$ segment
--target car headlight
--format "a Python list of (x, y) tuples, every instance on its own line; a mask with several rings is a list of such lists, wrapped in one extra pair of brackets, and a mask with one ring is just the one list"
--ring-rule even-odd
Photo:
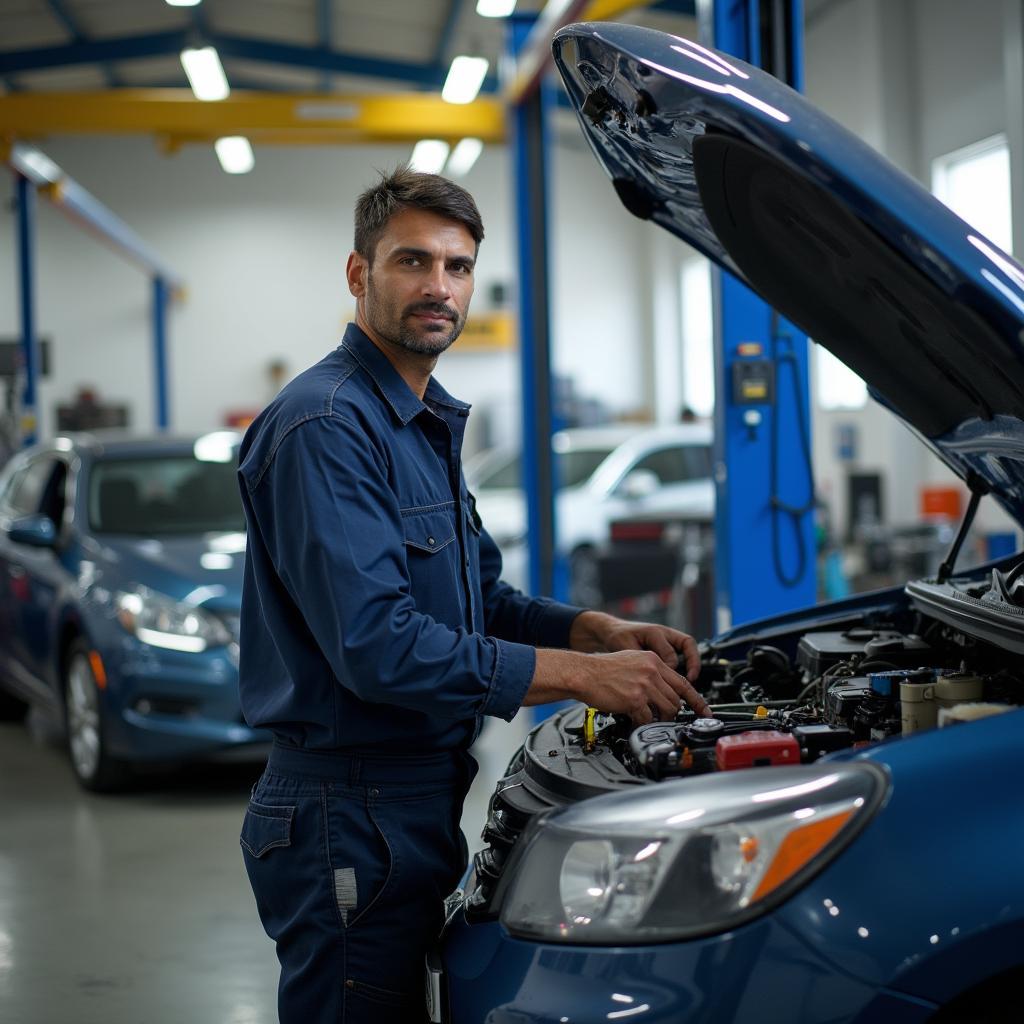
[(208, 648), (232, 643), (232, 636), (224, 623), (214, 615), (196, 606), (183, 603), (144, 587), (116, 595), (117, 618), (123, 627), (143, 642), (155, 646), (184, 652), (199, 653)]
[(588, 800), (536, 820), (524, 836), (518, 858), (505, 869), (508, 888), (502, 901), (501, 923), (514, 935), (547, 941), (622, 945), (691, 937), (731, 928), (774, 907), (824, 867), (872, 816), (889, 788), (886, 775), (876, 765), (839, 763), (731, 772), (695, 780), (683, 780)]

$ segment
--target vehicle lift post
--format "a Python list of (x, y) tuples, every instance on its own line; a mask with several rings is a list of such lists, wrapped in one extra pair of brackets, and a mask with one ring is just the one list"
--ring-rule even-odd
[[(749, 620), (812, 605), (816, 602), (816, 556), (814, 530), (814, 493), (808, 379), (808, 338), (742, 283), (726, 271), (716, 270), (712, 279), (715, 334), (716, 623), (718, 632)], [(702, 42), (765, 69), (797, 90), (802, 88), (803, 0), (697, 0)]]
[(36, 196), (32, 182), (22, 174), (15, 172), (15, 199), (17, 210), (21, 330), (24, 383), (21, 401), (20, 430), (22, 444), (26, 446), (34, 444), (37, 438), (36, 391), (37, 362), (35, 302), (34, 229)]
[(155, 400), (155, 425), (160, 431), (168, 428), (170, 416), (168, 396), (167, 341), (168, 316), (172, 300), (183, 294), (184, 284), (129, 227), (44, 154), (32, 146), (22, 143), (0, 145), (0, 161), (7, 163), (13, 172), (18, 219), (18, 245), (20, 281), (21, 326), (25, 383), (22, 397), (21, 442), (26, 446), (35, 443), (37, 436), (37, 384), (39, 357), (36, 341), (34, 251), (36, 190), (63, 212), (90, 229), (119, 253), (147, 273), (152, 283), (152, 316)]
[[(564, 598), (567, 587), (555, 564), (555, 472), (550, 441), (554, 428), (551, 376), (550, 283), (548, 263), (548, 216), (551, 85), (542, 78), (534, 87), (513, 98), (508, 111), (512, 146), (516, 220), (518, 227), (517, 246), (521, 407), (521, 464), (526, 513), (529, 589), (532, 594)], [(522, 53), (536, 22), (535, 15), (510, 15), (508, 47), (513, 58)]]

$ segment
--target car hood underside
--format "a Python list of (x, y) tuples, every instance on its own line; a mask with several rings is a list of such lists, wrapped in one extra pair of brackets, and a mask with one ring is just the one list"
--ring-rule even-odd
[(582, 23), (560, 31), (554, 42), (555, 59), (588, 140), (625, 206), (635, 215), (662, 225), (742, 280), (865, 379), (874, 396), (898, 414), (965, 480), (975, 474), (1013, 516), (1024, 522), (1024, 270), (913, 181), (778, 80), (756, 68), (688, 40), (633, 26)]

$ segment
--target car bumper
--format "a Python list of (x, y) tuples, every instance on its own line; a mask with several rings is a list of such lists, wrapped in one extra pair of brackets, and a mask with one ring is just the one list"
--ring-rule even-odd
[(918, 1024), (934, 1014), (934, 1004), (862, 983), (825, 961), (797, 935), (780, 923), (764, 920), (718, 936), (672, 944), (628, 947), (578, 947), (513, 939), (498, 923), (467, 925), (459, 911), (447, 929), (438, 961), (441, 967), (441, 1010), (434, 1017), (448, 1024), (486, 1020), (491, 1024), (594, 1024), (621, 1021), (667, 1022), (685, 1024), (763, 1024), (767, 1020), (785, 1020), (790, 1024), (866, 1024), (883, 1020)]
[(118, 651), (119, 657), (106, 657), (109, 684), (104, 694), (108, 749), (113, 757), (134, 762), (153, 762), (208, 758), (257, 761), (265, 758), (272, 736), (266, 731), (251, 729), (243, 720), (239, 700), (237, 667), (223, 648), (197, 654), (161, 650), (133, 642)]

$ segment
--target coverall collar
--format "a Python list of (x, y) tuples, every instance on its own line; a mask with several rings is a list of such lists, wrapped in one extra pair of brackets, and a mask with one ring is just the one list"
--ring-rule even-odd
[[(403, 426), (429, 406), (418, 398), (384, 354), (356, 324), (348, 323), (341, 346), (351, 353), (374, 381), (378, 389)], [(467, 416), (471, 406), (454, 398), (431, 376), (425, 392), (425, 399), (432, 405), (440, 405), (455, 411), (460, 416)]]

